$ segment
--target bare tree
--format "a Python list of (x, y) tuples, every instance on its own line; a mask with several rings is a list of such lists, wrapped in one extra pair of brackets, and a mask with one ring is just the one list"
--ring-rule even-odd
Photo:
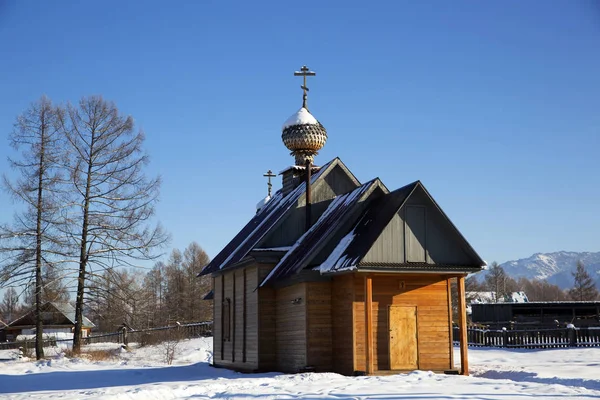
[(17, 313), (21, 310), (18, 294), (16, 289), (10, 286), (5, 292), (2, 301), (0, 305), (0, 315), (2, 315), (6, 323), (10, 322), (17, 317)]
[(166, 306), (166, 288), (167, 286), (165, 272), (166, 266), (162, 261), (158, 261), (146, 275), (143, 282), (143, 288), (148, 304), (148, 310), (146, 322), (146, 327), (155, 327), (166, 322), (165, 310)]
[[(68, 302), (70, 297), (68, 289), (64, 282), (63, 276), (57, 266), (47, 263), (43, 265), (42, 272), (42, 292), (41, 303), (51, 302), (64, 303)], [(35, 285), (28, 285), (25, 295), (24, 304), (27, 308), (35, 307), (36, 296)]]
[(211, 289), (211, 280), (210, 276), (197, 277), (201, 270), (205, 266), (210, 262), (210, 258), (198, 243), (193, 242), (184, 250), (182, 266), (187, 285), (188, 290), (185, 295), (186, 313), (186, 320), (192, 322), (202, 321), (210, 319), (212, 314), (212, 305), (209, 301), (201, 300)]
[(101, 332), (114, 332), (125, 324), (130, 327), (135, 328), (142, 327), (143, 316), (146, 311), (147, 301), (138, 280), (139, 272), (122, 269), (106, 269), (100, 276), (93, 274), (88, 278), (86, 308)]
[(36, 341), (36, 359), (43, 359), (41, 310), (43, 285), (42, 274), (42, 266), (52, 261), (55, 255), (61, 253), (61, 245), (56, 227), (61, 223), (60, 174), (64, 153), (63, 138), (59, 130), (59, 123), (62, 113), (60, 109), (54, 106), (48, 98), (42, 97), (21, 115), (17, 119), (14, 129), (10, 137), (11, 144), (20, 154), (19, 159), (9, 159), (10, 164), (20, 175), (14, 182), (4, 175), (4, 186), (14, 199), (25, 206), (23, 211), (16, 214), (14, 224), (0, 228), (3, 244), (1, 248), (4, 256), (4, 261), (0, 277), (0, 285), (17, 284), (33, 282), (35, 297)]
[(530, 280), (524, 277), (520, 277), (517, 282), (518, 290), (524, 291), (529, 301), (562, 301), (567, 299), (565, 292), (556, 285), (551, 284), (545, 280), (534, 279)]
[(485, 283), (489, 291), (493, 292), (494, 302), (498, 302), (502, 299), (506, 299), (516, 288), (516, 282), (506, 274), (503, 268), (497, 263), (493, 262), (486, 274), (485, 279)]
[(79, 249), (76, 300), (76, 320), (73, 345), (74, 352), (80, 352), (82, 320), (86, 282), (90, 268), (101, 270), (124, 266), (133, 266), (136, 261), (156, 258), (154, 250), (166, 242), (167, 236), (159, 226), (151, 226), (155, 205), (158, 199), (160, 182), (159, 178), (145, 179), (144, 170), (149, 158), (142, 150), (144, 135), (140, 132), (135, 133), (133, 118), (122, 116), (114, 104), (98, 96), (81, 99), (77, 107), (69, 105), (66, 117), (62, 121), (62, 126), (68, 141), (70, 178), (75, 208), (71, 213), (72, 223), (79, 230), (68, 232), (74, 246)]
[(573, 300), (580, 301), (592, 301), (598, 299), (598, 291), (592, 278), (587, 271), (582, 261), (578, 260), (576, 268), (576, 271), (572, 273), (574, 280), (574, 287), (569, 290), (569, 295)]

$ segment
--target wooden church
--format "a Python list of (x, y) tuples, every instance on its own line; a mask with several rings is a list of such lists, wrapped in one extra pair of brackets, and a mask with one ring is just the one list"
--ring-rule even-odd
[[(391, 191), (377, 178), (361, 184), (339, 157), (319, 167), (313, 164), (314, 157), (327, 141), (326, 130), (309, 111), (306, 104), (306, 77), (315, 74), (304, 67), (294, 75), (304, 76), (303, 106), (284, 123), (282, 135), (283, 142), (295, 158), (295, 165), (282, 171), (282, 188), (259, 204), (257, 212), (201, 273), (212, 277), (214, 296), (214, 365), (242, 371), (328, 371), (349, 375), (390, 373), (420, 369), (468, 374), (464, 286), (465, 275), (481, 270), (484, 263), (436, 202), (421, 182), (417, 181)], [(453, 357), (451, 283), (457, 279), (461, 354), (460, 369), (455, 368)]]

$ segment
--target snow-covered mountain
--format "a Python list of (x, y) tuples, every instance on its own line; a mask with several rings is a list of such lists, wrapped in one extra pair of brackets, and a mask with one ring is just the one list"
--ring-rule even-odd
[(577, 261), (580, 260), (585, 264), (587, 270), (596, 282), (600, 289), (600, 252), (575, 252), (561, 251), (552, 253), (537, 253), (528, 258), (505, 262), (501, 265), (507, 274), (516, 280), (519, 277), (525, 277), (529, 279), (546, 279), (549, 283), (555, 284), (564, 289), (573, 287), (573, 278), (571, 274), (575, 269)]

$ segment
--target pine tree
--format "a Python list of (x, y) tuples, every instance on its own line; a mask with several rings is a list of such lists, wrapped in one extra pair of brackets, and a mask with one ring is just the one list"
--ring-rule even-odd
[(581, 260), (577, 262), (576, 272), (572, 272), (574, 279), (574, 287), (569, 290), (569, 296), (576, 301), (592, 301), (598, 299), (598, 291), (595, 285), (593, 278), (590, 276)]

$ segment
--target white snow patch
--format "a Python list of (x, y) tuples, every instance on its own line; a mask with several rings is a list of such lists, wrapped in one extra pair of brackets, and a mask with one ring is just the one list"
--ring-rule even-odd
[(282, 130), (283, 130), (291, 126), (298, 125), (306, 125), (304, 124), (314, 125), (319, 124), (317, 120), (305, 107), (301, 107), (298, 111), (289, 117), (282, 126)]
[[(93, 362), (82, 359), (61, 358), (38, 362), (18, 360), (0, 361), (0, 397), (18, 400), (31, 399), (104, 399), (108, 400), (177, 399), (291, 399), (455, 399), (518, 400), (540, 398), (545, 400), (575, 398), (583, 400), (600, 398), (600, 348), (578, 348), (539, 350), (469, 349), (469, 361), (471, 373), (469, 377), (438, 374), (427, 371), (415, 371), (410, 373), (384, 376), (348, 377), (332, 373), (306, 373), (290, 375), (277, 373), (243, 374), (208, 366), (212, 359), (212, 338), (201, 338), (180, 342), (180, 351), (172, 366), (164, 364), (161, 345), (134, 349), (130, 352), (122, 352), (112, 361)], [(460, 358), (459, 350), (455, 348), (455, 360), (458, 365)]]

